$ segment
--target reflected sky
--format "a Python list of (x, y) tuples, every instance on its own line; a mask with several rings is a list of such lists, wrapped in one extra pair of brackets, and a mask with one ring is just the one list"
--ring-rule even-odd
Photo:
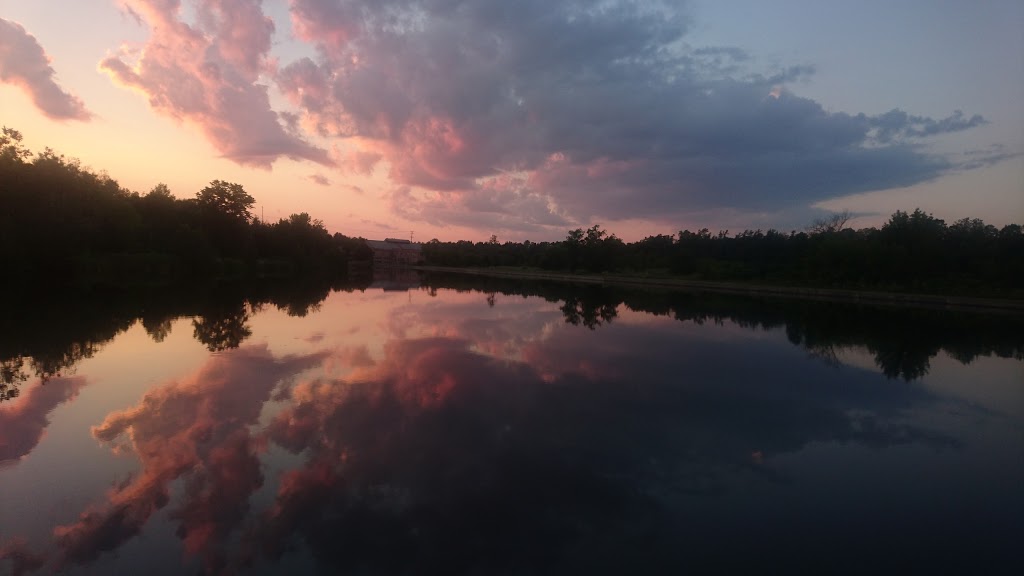
[(18, 396), (0, 405), (0, 563), (15, 573), (257, 573), (674, 573), (685, 569), (752, 570), (767, 566), (834, 572), (1008, 571), (1024, 525), (1024, 363), (1002, 339), (964, 363), (944, 340), (928, 358), (927, 370), (893, 374), (877, 361), (881, 344), (849, 335), (824, 337), (798, 313), (740, 301), (714, 304), (715, 313), (691, 314), (678, 302), (653, 315), (654, 304), (581, 291), (574, 296), (528, 295), (492, 289), (458, 291), (436, 285), (406, 292), (371, 289), (333, 293), (313, 308), (242, 305), (242, 315), (176, 316), (123, 329), (63, 376), (25, 381)]

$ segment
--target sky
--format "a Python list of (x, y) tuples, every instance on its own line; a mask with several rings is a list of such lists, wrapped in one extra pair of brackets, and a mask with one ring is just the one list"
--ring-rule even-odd
[(597, 224), (627, 241), (684, 230), (800, 229), (831, 212), (849, 210), (855, 227), (881, 226), (894, 211), (921, 209), (949, 222), (971, 216), (999, 226), (1024, 220), (1024, 4), (1016, 0), (971, 2), (936, 0), (833, 2), (811, 1), (463, 0), (0, 0), (0, 124), (21, 131), (30, 150), (51, 147), (143, 194), (162, 181), (180, 198), (191, 197), (214, 178), (240, 183), (256, 200), (255, 214), (269, 221), (306, 211), (332, 231), (369, 238), (559, 240), (571, 229)]

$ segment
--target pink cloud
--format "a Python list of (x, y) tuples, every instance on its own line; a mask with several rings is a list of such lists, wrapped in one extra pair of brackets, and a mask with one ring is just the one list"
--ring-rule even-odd
[(271, 47), (271, 38), (275, 28), (273, 21), (262, 13), (260, 0), (209, 0), (198, 4), (198, 18), (201, 28), (214, 38), (217, 50), (226, 61), (236, 66), (248, 76), (254, 78), (260, 73), (268, 69), (267, 55)]
[(370, 175), (375, 167), (383, 158), (382, 154), (374, 151), (358, 150), (354, 150), (342, 155), (338, 161), (339, 168), (347, 172), (364, 175)]
[(0, 82), (8, 83), (18, 87), (28, 94), (37, 108), (48, 117), (55, 120), (74, 120), (87, 121), (93, 116), (85, 107), (80, 98), (64, 90), (55, 80), (55, 71), (50, 65), (50, 59), (34, 36), (30, 34), (20, 24), (0, 18)]
[(49, 423), (49, 414), (58, 406), (75, 398), (86, 384), (86, 379), (79, 377), (72, 378), (54, 378), (33, 387), (26, 393), (8, 405), (0, 406), (0, 463), (15, 461), (29, 454), (38, 444), (42, 438)]
[(360, 23), (362, 12), (359, 5), (334, 2), (325, 2), (298, 0), (292, 0), (292, 15), (293, 25), (298, 36), (307, 41), (321, 41), (335, 48), (344, 47), (348, 42), (361, 33)]
[[(480, 117), (459, 110), (460, 104), (479, 104), (461, 101), (472, 99), (477, 88), (469, 87), (463, 94), (457, 82), (446, 82), (445, 78), (460, 69), (460, 62), (448, 62), (444, 71), (425, 70), (417, 47), (390, 40), (365, 38), (351, 45), (341, 43), (324, 22), (307, 22), (295, 27), (306, 31), (305, 37), (318, 45), (325, 58), (319, 63), (305, 57), (282, 68), (275, 77), (280, 91), (302, 112), (302, 126), (318, 135), (345, 138), (357, 145), (370, 165), (385, 159), (391, 167), (390, 177), (397, 183), (441, 190), (471, 189), (476, 178), (491, 176), (499, 169), (514, 169), (539, 155), (539, 126), (530, 121), (525, 111), (515, 107), (480, 111)], [(298, 0), (293, 3), (293, 20), (302, 21), (307, 15), (333, 12), (334, 8), (313, 2)], [(487, 63), (475, 61), (465, 69), (482, 69)], [(349, 161), (341, 164), (352, 167), (360, 164)], [(473, 79), (484, 83), (490, 79), (482, 77)]]
[(100, 65), (116, 82), (144, 93), (155, 110), (198, 127), (210, 143), (224, 156), (240, 164), (268, 168), (278, 158), (306, 159), (326, 165), (332, 164), (326, 151), (309, 144), (289, 126), (289, 121), (271, 109), (267, 87), (259, 82), (261, 74), (274, 74), (275, 63), (268, 57), (274, 25), (262, 12), (259, 0), (206, 0), (198, 4), (196, 25), (192, 26), (180, 19), (181, 6), (177, 0), (124, 0), (124, 7), (151, 27), (151, 36), (142, 48), (123, 49), (119, 54), (105, 58)]
[(322, 136), (351, 136), (355, 133), (348, 115), (338, 102), (333, 99), (330, 74), (328, 70), (317, 65), (311, 59), (303, 58), (279, 70), (275, 79), (279, 90), (294, 104), (307, 112), (302, 115), (302, 126), (310, 132)]

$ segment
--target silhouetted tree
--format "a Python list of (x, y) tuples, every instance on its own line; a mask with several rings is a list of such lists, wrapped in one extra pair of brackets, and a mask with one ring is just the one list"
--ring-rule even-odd
[(196, 194), (196, 199), (201, 208), (213, 210), (218, 213), (239, 220), (248, 222), (251, 218), (250, 208), (254, 205), (255, 199), (245, 191), (242, 185), (219, 180), (214, 180)]
[(168, 186), (161, 182), (154, 186), (146, 196), (153, 199), (160, 199), (169, 201), (174, 199)]
[(829, 216), (817, 219), (807, 228), (807, 232), (811, 234), (816, 234), (834, 232), (843, 230), (846, 224), (852, 217), (851, 213), (847, 209), (830, 215)]
[(24, 164), (31, 156), (31, 151), (26, 148), (22, 143), (23, 137), (21, 133), (16, 130), (4, 126), (0, 132), (0, 164)]

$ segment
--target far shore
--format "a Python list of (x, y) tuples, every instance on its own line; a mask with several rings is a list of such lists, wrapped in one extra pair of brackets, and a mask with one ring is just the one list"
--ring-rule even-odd
[(728, 282), (700, 281), (675, 278), (664, 278), (610, 274), (589, 274), (557, 273), (507, 268), (482, 268), (450, 267), (419, 265), (413, 269), (424, 271), (577, 283), (642, 286), (749, 295), (759, 295), (803, 299), (950, 310), (1020, 314), (1024, 314), (1024, 300), (954, 296), (883, 291), (868, 291)]

